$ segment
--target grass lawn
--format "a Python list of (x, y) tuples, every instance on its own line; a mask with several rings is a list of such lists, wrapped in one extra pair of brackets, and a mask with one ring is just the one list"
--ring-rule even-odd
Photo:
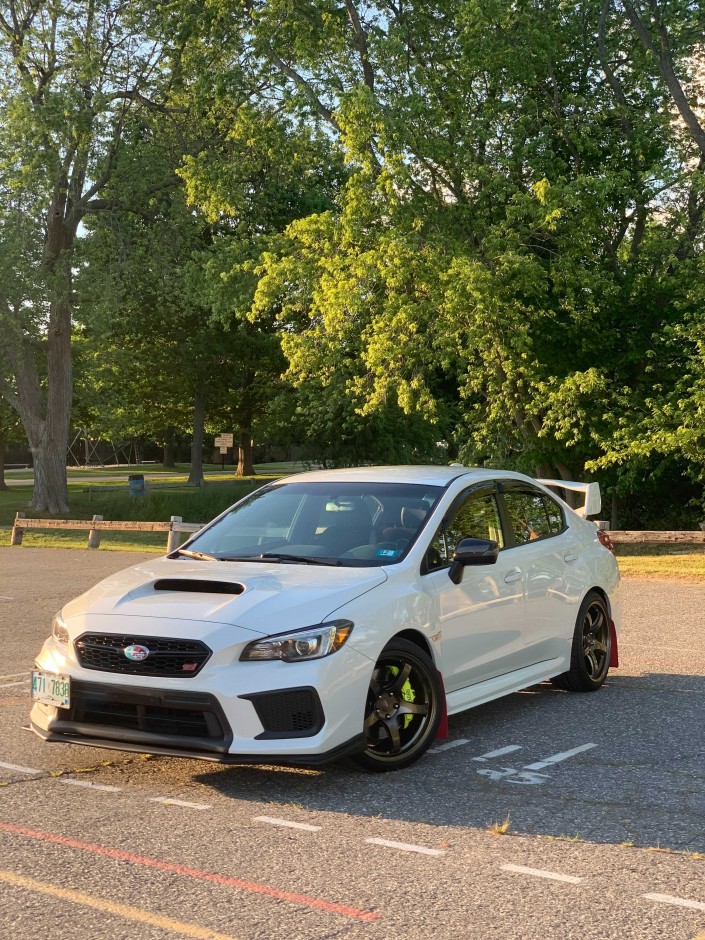
[[(95, 513), (108, 520), (168, 521), (172, 515), (180, 516), (185, 522), (207, 522), (230, 505), (266, 483), (281, 476), (275, 473), (270, 476), (259, 475), (251, 478), (220, 480), (199, 488), (184, 485), (183, 480), (175, 481), (177, 485), (162, 489), (148, 483), (146, 496), (135, 497), (128, 494), (127, 483), (118, 490), (114, 482), (103, 487), (69, 482), (69, 497), (70, 511), (56, 518), (91, 519)], [(44, 513), (34, 513), (28, 509), (32, 494), (32, 485), (28, 483), (0, 491), (0, 526), (7, 526), (13, 523), (17, 511), (22, 511), (29, 517), (48, 516)]]
[(705, 545), (681, 543), (669, 545), (651, 544), (617, 545), (617, 556), (622, 575), (626, 578), (639, 578), (705, 582)]

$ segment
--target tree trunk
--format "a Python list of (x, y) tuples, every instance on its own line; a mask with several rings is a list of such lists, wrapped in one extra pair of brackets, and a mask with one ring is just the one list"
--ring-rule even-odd
[(195, 395), (193, 421), (193, 433), (191, 449), (191, 466), (188, 483), (199, 486), (203, 485), (203, 452), (206, 397), (204, 391), (198, 390)]
[(174, 430), (173, 428), (167, 428), (164, 444), (163, 461), (163, 466), (171, 468), (175, 467), (175, 453)]
[(253, 442), (251, 436), (251, 427), (246, 428), (241, 428), (238, 445), (238, 462), (236, 474), (237, 477), (250, 476), (254, 476), (255, 474), (252, 458), (253, 448)]
[(0, 490), (5, 490), (9, 489), (5, 481), (4, 475), (5, 471), (5, 440), (0, 440)]
[(33, 455), (35, 483), (30, 507), (37, 512), (68, 513), (68, 494), (66, 470), (72, 397), (71, 322), (71, 252), (79, 219), (65, 225), (66, 191), (60, 189), (55, 196), (48, 214), (44, 267), (50, 277), (51, 293), (46, 338), (46, 393), (40, 378), (35, 358), (35, 350), (28, 335), (6, 348), (15, 374), (17, 394), (9, 401), (19, 415), (27, 435)]
[(616, 494), (612, 492), (611, 498), (611, 502), (610, 525), (611, 530), (618, 530), (618, 498)]
[(34, 489), (30, 507), (34, 510), (40, 512), (47, 512), (52, 515), (65, 513), (69, 512), (66, 466), (66, 451), (62, 449), (61, 444), (56, 444), (50, 439), (37, 446), (32, 446), (34, 470)]

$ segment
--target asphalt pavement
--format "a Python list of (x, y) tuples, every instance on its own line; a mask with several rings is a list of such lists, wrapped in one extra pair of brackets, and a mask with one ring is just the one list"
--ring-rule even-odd
[(668, 938), (689, 940), (705, 932), (705, 585), (627, 581), (619, 666), (597, 694), (576, 695), (541, 685), (451, 718), (450, 736), (411, 769), (387, 775), (366, 775), (344, 761), (324, 768), (227, 766), (69, 745), (47, 745), (23, 729), (29, 709), (28, 671), (55, 612), (68, 599), (115, 570), (141, 560), (136, 554), (20, 548), (0, 548), (0, 631), (3, 654), (0, 683), (0, 937), (38, 934), (79, 939), (192, 937), (228, 940), (311, 940), (517, 938)]

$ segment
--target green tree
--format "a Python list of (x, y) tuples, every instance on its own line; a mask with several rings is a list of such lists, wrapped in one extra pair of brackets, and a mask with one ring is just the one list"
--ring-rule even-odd
[(102, 196), (117, 159), (128, 114), (135, 109), (163, 108), (169, 47), (165, 39), (165, 23), (154, 6), (137, 1), (127, 4), (111, 0), (74, 0), (61, 4), (48, 0), (9, 0), (0, 14), (0, 242), (3, 259), (0, 269), (0, 355), (14, 377), (14, 386), (5, 384), (2, 394), (22, 419), (34, 457), (35, 484), (32, 505), (35, 510), (67, 511), (66, 460), (72, 393), (71, 347), (75, 250), (82, 220), (108, 207)]

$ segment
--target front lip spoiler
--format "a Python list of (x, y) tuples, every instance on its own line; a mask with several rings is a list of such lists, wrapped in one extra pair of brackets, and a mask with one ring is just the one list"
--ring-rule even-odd
[(364, 733), (360, 733), (341, 745), (321, 754), (305, 755), (269, 755), (265, 754), (247, 755), (201, 751), (184, 750), (170, 746), (143, 744), (65, 733), (58, 733), (44, 730), (30, 720), (30, 730), (49, 743), (66, 743), (105, 748), (116, 750), (201, 760), (224, 764), (263, 764), (304, 766), (309, 765), (318, 766), (363, 751), (366, 746), (366, 737)]

